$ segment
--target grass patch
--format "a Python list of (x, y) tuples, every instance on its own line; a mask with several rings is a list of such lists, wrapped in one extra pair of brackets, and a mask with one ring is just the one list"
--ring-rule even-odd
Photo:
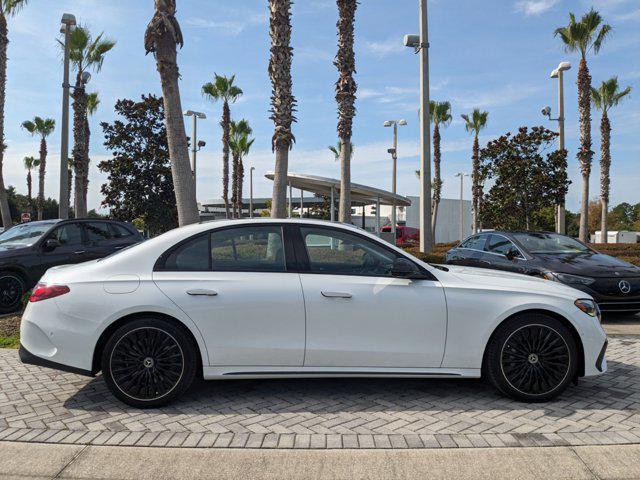
[(13, 315), (1, 318), (0, 319), (0, 348), (18, 348), (20, 344), (19, 334), (21, 315)]

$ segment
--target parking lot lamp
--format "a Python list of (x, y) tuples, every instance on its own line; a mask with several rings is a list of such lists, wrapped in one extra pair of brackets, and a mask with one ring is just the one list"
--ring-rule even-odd
[[(389, 120), (384, 122), (384, 127), (393, 127), (393, 147), (387, 151), (392, 155), (392, 193), (396, 195), (397, 179), (397, 136), (398, 126), (406, 126), (407, 124), (406, 120), (403, 119), (399, 120)], [(396, 218), (396, 210), (397, 210), (394, 197), (392, 204), (391, 220), (392, 232), (395, 238), (397, 221)]]
[(192, 165), (191, 165), (193, 181), (194, 181), (194, 189), (196, 188), (197, 166), (197, 152), (206, 145), (206, 142), (197, 140), (197, 123), (198, 119), (207, 119), (206, 114), (190, 110), (186, 110), (183, 114), (187, 117), (192, 117), (192, 135), (191, 139), (192, 153)]
[(68, 219), (69, 215), (69, 196), (68, 167), (67, 162), (63, 160), (68, 158), (69, 148), (69, 108), (70, 86), (69, 82), (70, 54), (70, 46), (69, 46), (71, 34), (75, 28), (76, 24), (76, 19), (74, 15), (66, 13), (62, 16), (60, 33), (64, 34), (63, 84), (62, 112), (61, 131), (61, 152), (59, 188), (59, 213), (58, 215), (60, 219)]

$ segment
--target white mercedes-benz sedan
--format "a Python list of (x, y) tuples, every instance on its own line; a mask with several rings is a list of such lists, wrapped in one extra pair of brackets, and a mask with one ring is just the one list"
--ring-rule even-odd
[(606, 335), (601, 326), (598, 306), (585, 293), (555, 282), (517, 274), (473, 268), (432, 266), (355, 227), (316, 220), (262, 220), (215, 221), (180, 228), (101, 260), (49, 269), (33, 292), (21, 323), (21, 361), (92, 376), (101, 371), (114, 396), (135, 407), (156, 407), (174, 400), (187, 390), (196, 376), (211, 379), (334, 377), (487, 378), (502, 394), (531, 402), (552, 400), (581, 376), (596, 376), (606, 371)]

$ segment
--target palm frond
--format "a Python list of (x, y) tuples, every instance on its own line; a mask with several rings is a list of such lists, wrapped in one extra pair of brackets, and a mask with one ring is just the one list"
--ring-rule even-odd
[(222, 100), (226, 102), (234, 103), (243, 93), (242, 89), (234, 85), (235, 75), (228, 77), (214, 73), (214, 80), (204, 85), (202, 89), (202, 92), (204, 96), (213, 101)]
[(2, 3), (2, 13), (8, 16), (14, 16), (18, 14), (27, 4), (29, 0), (5, 0)]
[(89, 115), (93, 115), (97, 110), (101, 102), (99, 96), (99, 92), (94, 92), (87, 94), (86, 103), (87, 111)]

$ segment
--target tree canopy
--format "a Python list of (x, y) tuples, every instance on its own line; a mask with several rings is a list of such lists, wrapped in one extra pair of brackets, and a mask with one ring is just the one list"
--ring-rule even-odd
[(486, 226), (490, 225), (494, 228), (511, 230), (524, 229), (553, 229), (553, 216), (548, 215), (549, 209), (565, 196), (570, 183), (566, 175), (567, 151), (558, 151), (553, 144), (558, 134), (543, 127), (521, 127), (515, 135), (508, 133), (490, 142), (481, 151), (482, 170), (492, 184), (483, 201), (482, 219)]
[(177, 214), (164, 118), (163, 99), (150, 94), (141, 97), (141, 101), (137, 102), (128, 99), (118, 100), (115, 105), (115, 111), (120, 117), (112, 123), (105, 122), (101, 124), (105, 137), (105, 146), (112, 154), (113, 158), (100, 162), (98, 168), (109, 175), (106, 183), (102, 185), (101, 191), (104, 196), (103, 205), (109, 208), (113, 217), (126, 221), (143, 220), (146, 229), (152, 234), (158, 234), (178, 226)]

